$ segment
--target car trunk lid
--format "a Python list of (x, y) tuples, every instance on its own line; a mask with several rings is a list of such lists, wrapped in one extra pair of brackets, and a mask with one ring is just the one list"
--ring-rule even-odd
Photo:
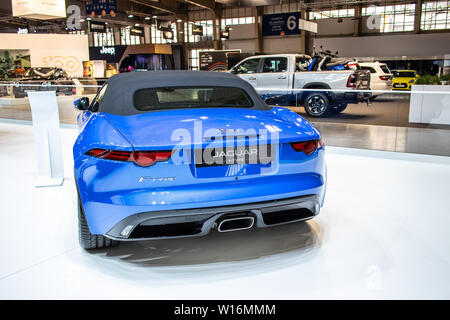
[(291, 142), (319, 139), (319, 132), (304, 119), (284, 108), (276, 108), (266, 111), (250, 109), (224, 108), (198, 108), (196, 109), (187, 109), (156, 111), (144, 114), (128, 116), (105, 115), (112, 125), (128, 140), (135, 150), (177, 150), (177, 158), (171, 157), (174, 163), (178, 161), (184, 156), (183, 151), (188, 155), (188, 166), (193, 176), (197, 178), (227, 177), (231, 176), (267, 173), (273, 172), (277, 168), (274, 164), (279, 162), (280, 149)]

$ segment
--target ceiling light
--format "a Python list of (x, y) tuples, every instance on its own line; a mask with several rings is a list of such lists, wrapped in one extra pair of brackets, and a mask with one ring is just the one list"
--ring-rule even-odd
[(176, 22), (182, 22), (182, 19), (177, 19)]
[(87, 17), (86, 20), (91, 20), (92, 18), (91, 17)]
[(152, 18), (157, 18), (157, 16), (155, 15), (153, 15)]
[(133, 18), (135, 16), (131, 14), (130, 15), (129, 13), (128, 18)]
[(80, 19), (80, 22), (84, 22), (85, 20), (84, 19)]
[(135, 26), (139, 26), (138, 22), (137, 24), (136, 22)]
[(145, 17), (145, 20), (150, 20), (152, 18), (150, 17)]

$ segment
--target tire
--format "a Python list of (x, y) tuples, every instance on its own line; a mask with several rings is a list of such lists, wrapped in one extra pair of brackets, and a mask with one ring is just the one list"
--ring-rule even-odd
[(310, 116), (315, 117), (321, 117), (326, 115), (330, 110), (330, 105), (329, 101), (327, 97), (324, 93), (318, 92), (314, 92), (307, 95), (304, 101), (304, 106), (305, 110)]
[(347, 107), (347, 103), (341, 103), (337, 105), (334, 109), (334, 110), (336, 113), (340, 113), (344, 111)]
[(119, 244), (119, 242), (100, 235), (91, 234), (85, 216), (80, 199), (78, 194), (78, 220), (79, 236), (79, 240), (80, 246), (84, 249), (88, 250), (95, 249), (107, 248), (115, 246)]

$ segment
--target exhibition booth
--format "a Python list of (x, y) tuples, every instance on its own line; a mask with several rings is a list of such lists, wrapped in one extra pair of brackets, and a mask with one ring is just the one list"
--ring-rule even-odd
[(135, 70), (167, 70), (182, 69), (184, 59), (181, 53), (182, 51), (180, 45), (158, 44), (142, 44), (140, 45), (121, 45), (111, 46), (89, 47), (89, 57), (91, 61), (103, 61), (105, 72), (104, 76), (108, 77), (111, 75), (110, 70), (115, 70), (115, 72), (129, 72)]
[[(192, 299), (196, 300), (347, 299), (450, 299), (450, 237), (448, 233), (450, 198), (450, 46), (447, 30), (376, 35), (364, 25), (370, 17), (361, 13), (362, 8), (303, 8), (311, 2), (294, 2), (246, 8), (233, 4), (204, 9), (210, 2), (202, 2), (193, 11), (190, 2), (109, 1), (88, 1), (80, 12), (85, 24), (73, 34), (67, 29), (66, 10), (55, 14), (62, 33), (32, 32), (25, 34), (0, 32), (0, 220), (0, 299)], [(117, 40), (108, 42), (85, 25), (96, 19)], [(180, 41), (167, 41), (158, 27), (162, 20)], [(138, 27), (142, 41), (127, 41), (126, 32)], [(40, 30), (43, 18), (29, 17), (29, 24)], [(420, 20), (413, 27), (420, 31)], [(77, 0), (66, 4), (79, 5)]]
[(2, 72), (6, 72), (19, 66), (19, 70), (28, 66), (35, 67), (51, 67), (62, 68), (72, 77), (83, 77), (83, 61), (89, 60), (89, 52), (88, 39), (87, 35), (63, 34), (16, 34), (0, 33), (0, 55), (2, 60), (1, 64)]

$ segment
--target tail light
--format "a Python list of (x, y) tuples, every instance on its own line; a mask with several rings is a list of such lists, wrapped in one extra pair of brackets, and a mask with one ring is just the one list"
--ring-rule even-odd
[(351, 74), (348, 79), (347, 83), (347, 87), (356, 87), (356, 74)]
[(359, 69), (359, 63), (355, 62), (349, 62), (348, 65), (349, 68), (353, 68), (357, 70)]
[(298, 142), (291, 143), (291, 145), (295, 151), (299, 152), (301, 151), (307, 155), (309, 155), (313, 153), (319, 148), (323, 146), (323, 143), (321, 139), (319, 140), (312, 140), (308, 141)]
[(389, 80), (390, 76), (379, 76), (380, 80), (387, 81), (385, 80)]
[(87, 155), (102, 159), (129, 162), (133, 162), (138, 165), (143, 167), (147, 167), (152, 165), (157, 162), (163, 162), (169, 160), (171, 156), (172, 152), (170, 151), (133, 151), (135, 152), (127, 151), (121, 151), (101, 149), (92, 149), (85, 153)]

